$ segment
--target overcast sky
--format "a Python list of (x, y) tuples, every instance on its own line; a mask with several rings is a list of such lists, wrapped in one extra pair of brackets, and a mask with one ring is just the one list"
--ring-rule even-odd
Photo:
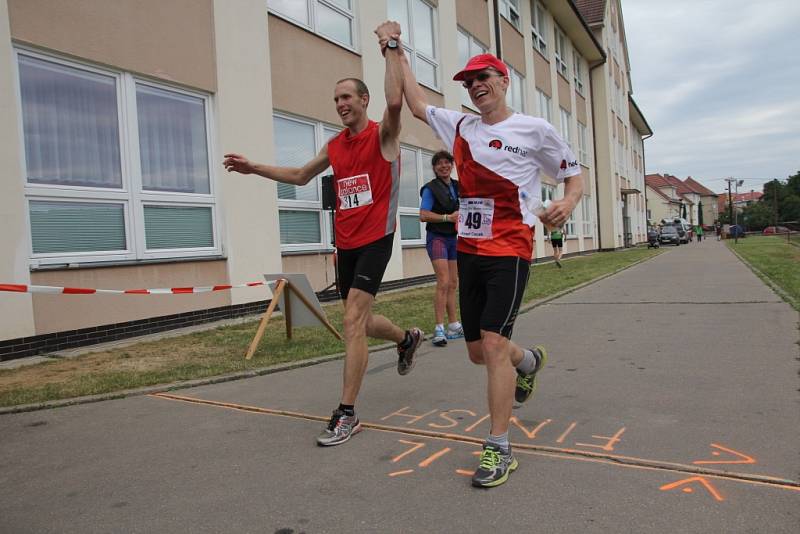
[(725, 176), (745, 179), (744, 191), (761, 190), (764, 182), (774, 178), (784, 179), (800, 170), (800, 0), (621, 0), (631, 64), (633, 96), (656, 135), (645, 141), (646, 173), (670, 173), (683, 179), (690, 175), (714, 191), (721, 192), (726, 187)]

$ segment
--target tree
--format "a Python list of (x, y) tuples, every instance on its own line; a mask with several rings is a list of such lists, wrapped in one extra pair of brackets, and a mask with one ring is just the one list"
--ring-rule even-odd
[(739, 221), (745, 225), (748, 230), (761, 230), (766, 227), (772, 225), (773, 217), (773, 211), (769, 205), (765, 202), (759, 201), (747, 206), (739, 217)]

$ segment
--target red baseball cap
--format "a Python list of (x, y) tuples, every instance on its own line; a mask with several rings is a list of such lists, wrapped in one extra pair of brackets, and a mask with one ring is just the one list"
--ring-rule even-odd
[(508, 77), (508, 70), (505, 64), (495, 56), (487, 53), (488, 54), (483, 54), (477, 55), (468, 60), (466, 66), (453, 77), (453, 80), (460, 81), (464, 79), (465, 74), (470, 72), (479, 71), (488, 68), (494, 68), (505, 76)]

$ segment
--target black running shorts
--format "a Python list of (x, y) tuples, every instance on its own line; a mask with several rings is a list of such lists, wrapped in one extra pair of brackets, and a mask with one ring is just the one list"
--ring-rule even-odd
[(371, 243), (355, 249), (337, 249), (337, 264), (340, 294), (342, 299), (346, 299), (351, 288), (356, 288), (372, 294), (376, 295), (392, 253), (394, 232)]
[(481, 330), (491, 331), (510, 339), (517, 314), (528, 281), (530, 262), (517, 257), (501, 257), (481, 256), (459, 252), (457, 259), (459, 278), (459, 297), (461, 318), (466, 342), (481, 340)]
[(562, 248), (563, 248), (563, 239), (551, 239), (551, 243), (552, 247), (557, 248), (555, 247)]

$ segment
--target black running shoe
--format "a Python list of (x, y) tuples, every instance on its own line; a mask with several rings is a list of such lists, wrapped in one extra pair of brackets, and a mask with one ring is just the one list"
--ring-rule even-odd
[(547, 360), (547, 353), (543, 346), (538, 345), (529, 350), (533, 351), (536, 363), (532, 372), (528, 374), (523, 374), (517, 371), (517, 375), (515, 393), (515, 398), (516, 402), (521, 403), (525, 402), (534, 392), (536, 388), (536, 377), (538, 373), (544, 366)]
[(317, 438), (317, 444), (321, 446), (332, 446), (341, 444), (347, 441), (355, 434), (362, 430), (359, 419), (355, 414), (351, 416), (346, 415), (343, 411), (336, 409), (333, 413), (327, 427)]
[(398, 358), (397, 370), (400, 375), (406, 375), (412, 370), (416, 362), (415, 353), (418, 347), (424, 338), (424, 332), (418, 328), (414, 327), (408, 331), (411, 338), (411, 344), (407, 347), (403, 349), (399, 343), (397, 348)]

